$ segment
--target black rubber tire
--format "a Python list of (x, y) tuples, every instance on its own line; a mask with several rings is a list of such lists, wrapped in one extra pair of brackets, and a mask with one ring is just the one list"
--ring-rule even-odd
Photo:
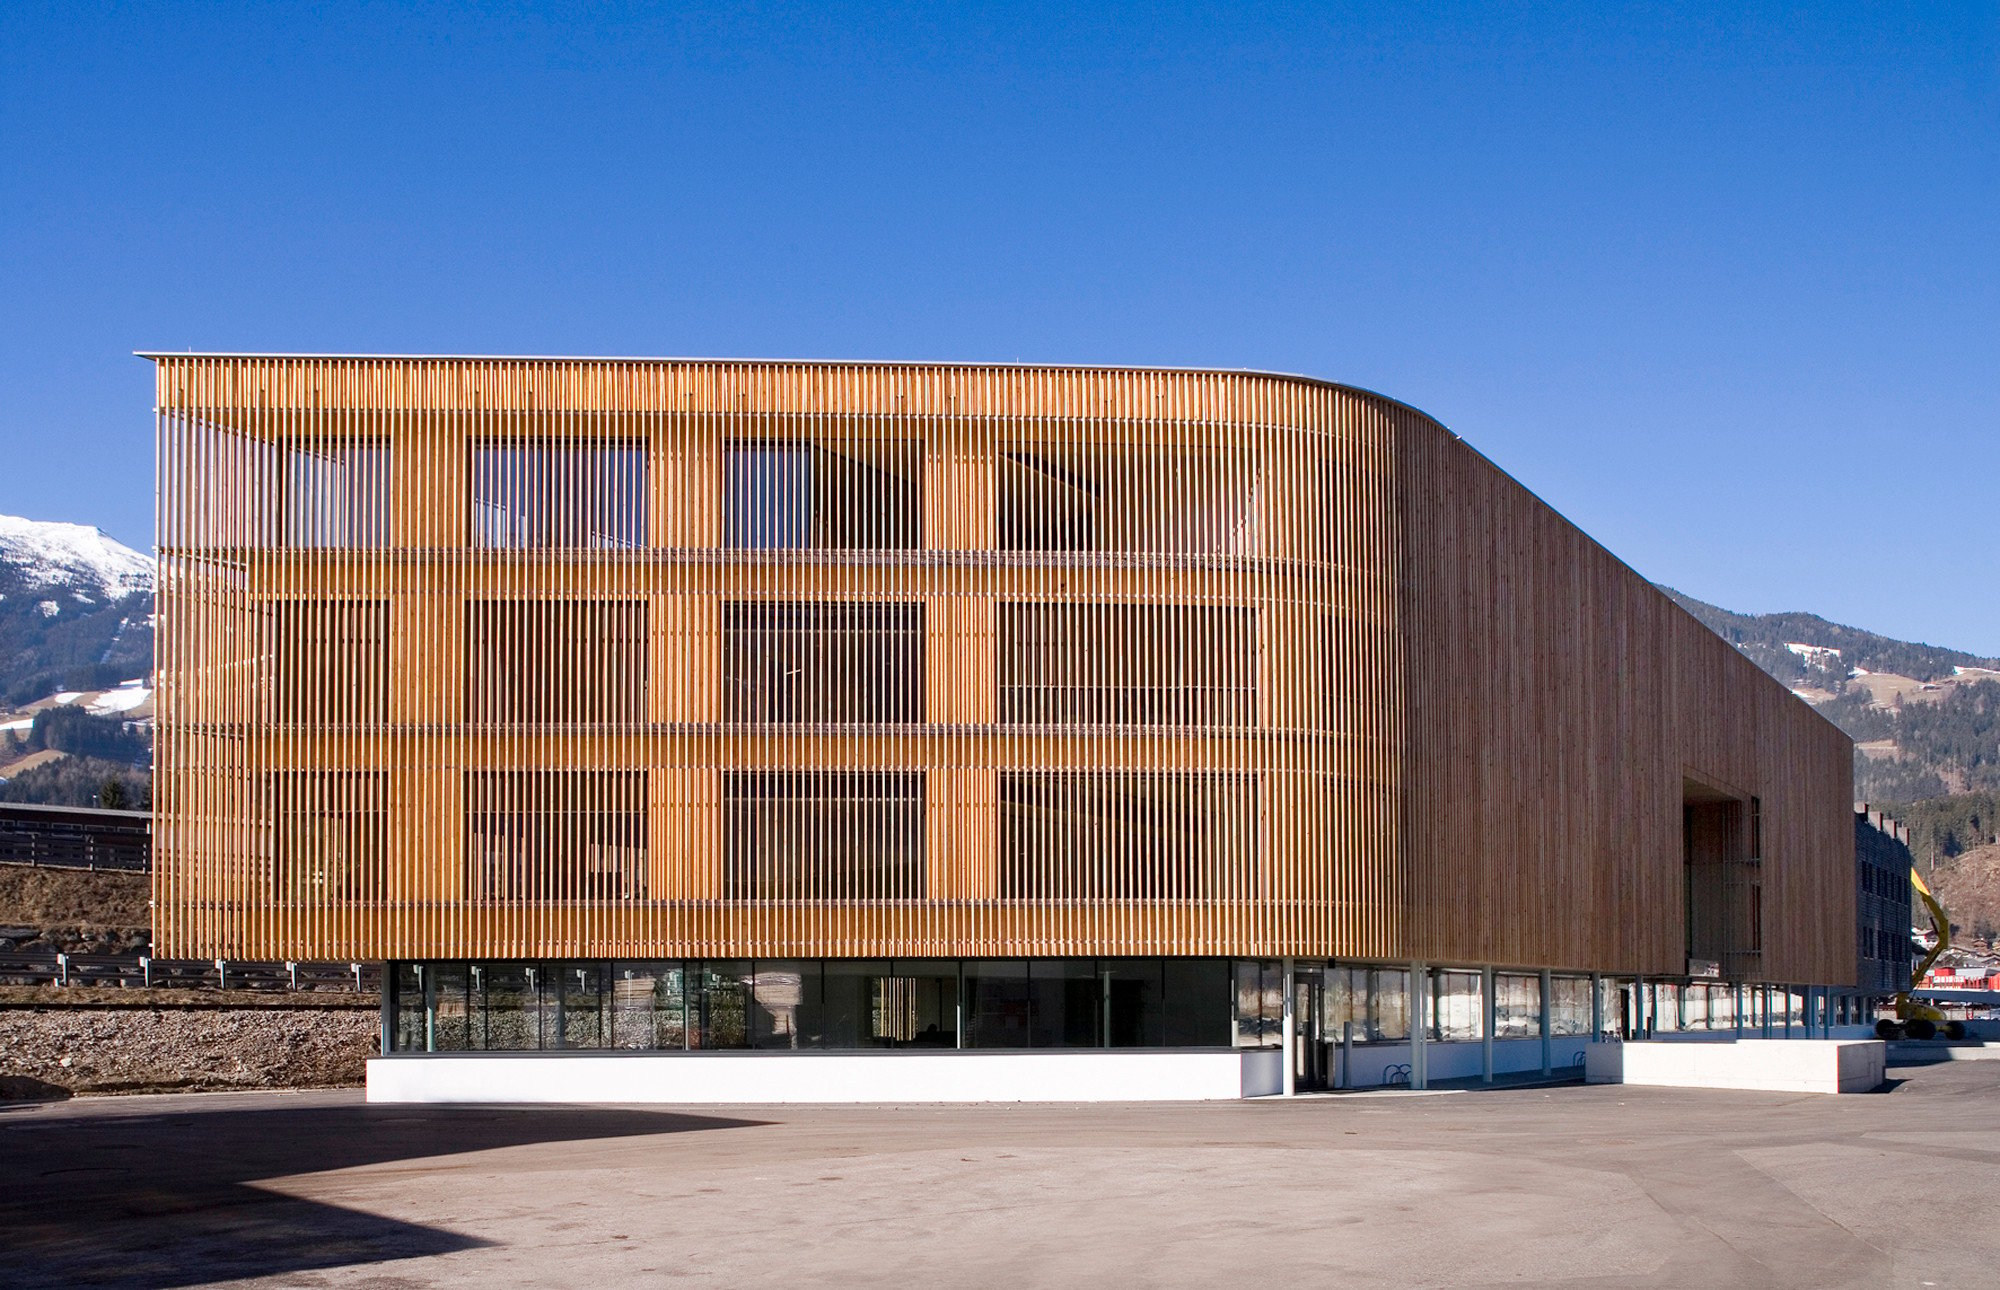
[(1903, 1039), (1903, 1027), (1897, 1022), (1891, 1019), (1885, 1018), (1877, 1021), (1875, 1025), (1875, 1033), (1879, 1039), (1893, 1041)]
[(1944, 1036), (1950, 1040), (1963, 1040), (1966, 1036), (1966, 1028), (1963, 1022), (1958, 1020), (1949, 1020), (1944, 1025)]
[(1936, 1024), (1925, 1018), (1918, 1018), (1910, 1021), (1906, 1026), (1911, 1039), (1926, 1041), (1934, 1039), (1937, 1034)]

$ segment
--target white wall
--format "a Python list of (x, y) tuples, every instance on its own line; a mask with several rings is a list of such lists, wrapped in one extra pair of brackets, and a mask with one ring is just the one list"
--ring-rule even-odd
[(1133, 1101), (1234, 1099), (1279, 1092), (1283, 1059), (1277, 1049), (1185, 1052), (1080, 1050), (1044, 1052), (728, 1053), (525, 1053), (427, 1054), (374, 1058), (368, 1062), (367, 1095), (369, 1102), (765, 1104), (769, 1103)]
[(1683, 1040), (1592, 1044), (1587, 1053), (1586, 1082), (1660, 1086), (1828, 1093), (1866, 1092), (1880, 1086), (1886, 1077), (1886, 1044), (1879, 1040), (1733, 1039), (1719, 1035), (1702, 1042)]

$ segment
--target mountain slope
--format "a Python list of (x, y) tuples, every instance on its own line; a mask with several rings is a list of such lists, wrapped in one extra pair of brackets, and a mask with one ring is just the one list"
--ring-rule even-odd
[(104, 689), (151, 671), (154, 568), (151, 558), (86, 526), (0, 516), (0, 707), (25, 704), (58, 691)]
[(1830, 679), (1830, 673), (1845, 681), (1855, 668), (1867, 673), (1890, 673), (1928, 683), (1958, 676), (1964, 669), (2000, 671), (2000, 661), (1933, 645), (1904, 641), (1836, 623), (1809, 613), (1791, 612), (1755, 615), (1732, 612), (1695, 599), (1667, 586), (1659, 589), (1785, 684), (1802, 687)]
[(2000, 789), (2000, 661), (1933, 645), (1901, 641), (1803, 613), (1752, 615), (1723, 610), (1662, 586), (1661, 590), (1826, 716), (1856, 740), (1855, 789), (1857, 797), (1873, 802), (1912, 801), (1971, 791)]
[(28, 586), (93, 589), (110, 599), (153, 589), (155, 574), (151, 558), (106, 536), (94, 527), (0, 515), (0, 565), (10, 569)]

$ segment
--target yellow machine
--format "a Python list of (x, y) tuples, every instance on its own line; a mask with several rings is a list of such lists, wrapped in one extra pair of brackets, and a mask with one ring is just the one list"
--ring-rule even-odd
[(1887, 1039), (1911, 1038), (1921, 1040), (1934, 1039), (1941, 1031), (1947, 1039), (1962, 1039), (1966, 1032), (1963, 1022), (1947, 1018), (1937, 1009), (1912, 998), (1911, 992), (1920, 987), (1925, 976), (1950, 945), (1950, 922), (1945, 910), (1913, 867), (1910, 876), (1912, 891), (1921, 901), (1934, 930), (1935, 943), (1914, 968), (1909, 988), (1897, 994), (1894, 1000), (1895, 1019), (1884, 1018), (1876, 1023), (1878, 1036)]

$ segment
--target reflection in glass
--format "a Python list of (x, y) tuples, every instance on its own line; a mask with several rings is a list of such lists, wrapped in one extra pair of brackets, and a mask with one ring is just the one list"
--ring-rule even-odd
[(611, 1033), (608, 1046), (624, 1049), (669, 1050), (686, 1048), (686, 1001), (683, 986), (683, 969), (678, 961), (623, 961), (612, 964), (610, 998)]
[(483, 1006), (474, 1019), (472, 1048), (502, 1051), (532, 1050), (540, 1047), (540, 1011), (534, 964), (502, 963), (471, 964), (473, 997), (483, 999)]
[(795, 1049), (808, 1045), (801, 1042), (801, 1021), (813, 1021), (820, 1008), (821, 980), (818, 962), (797, 960), (758, 960), (751, 978), (754, 1007), (750, 1010), (750, 1046), (760, 1048)]
[(605, 995), (602, 965), (594, 962), (569, 962), (550, 965), (549, 979), (554, 988), (554, 1014), (545, 1036), (545, 1046), (566, 1049), (600, 1049), (608, 1047), (604, 1013)]
[(461, 963), (440, 963), (426, 966), (427, 983), (432, 995), (428, 1042), (430, 1051), (460, 1051), (471, 1047), (471, 1010), (474, 1001), (469, 996), (469, 965)]
[(1540, 1037), (1542, 1000), (1539, 976), (1519, 973), (1497, 973), (1495, 981), (1496, 1009), (1495, 1038), (1506, 1039)]
[(724, 453), (724, 542), (731, 547), (766, 549), (802, 548), (809, 544), (812, 466), (809, 448), (804, 444), (749, 441), (730, 442)]
[(1339, 1042), (1345, 1026), (1351, 1023), (1355, 1042), (1384, 1042), (1408, 1039), (1408, 970), (1399, 968), (1346, 967), (1332, 966), (1326, 971), (1322, 1010), (1322, 1028), (1329, 1041)]
[(742, 1049), (750, 1046), (749, 1020), (752, 967), (750, 961), (711, 960), (702, 962), (695, 975), (696, 991), (693, 1002), (693, 1024), (690, 1028), (690, 1047), (708, 1050)]
[(324, 439), (299, 436), (285, 440), (285, 462), (280, 482), (285, 546), (307, 548), (381, 548), (389, 543), (390, 498), (387, 441), (379, 439)]
[[(389, 1041), (397, 1052), (577, 1050), (980, 1048), (1264, 1047), (1280, 1042), (1283, 1012), (1283, 969), (1278, 960), (1115, 958), (995, 960), (926, 959), (663, 960), (395, 963), (390, 974)], [(1625, 1033), (1642, 1018), (1662, 1029), (1729, 1030), (1741, 1012), (1747, 1028), (1759, 1026), (1768, 993), (1772, 1027), (1805, 1025), (1808, 1003), (1802, 991), (1605, 978), (1596, 998), (1607, 1036)], [(1302, 969), (1324, 983), (1318, 999), (1318, 1033), (1336, 1045), (1351, 1022), (1357, 1043), (1407, 1040), (1412, 998), (1407, 968), (1329, 964)], [(1478, 1039), (1483, 1016), (1480, 974), (1463, 969), (1433, 969), (1421, 994), (1428, 1034), (1441, 1042)], [(1496, 973), (1496, 1038), (1538, 1037), (1544, 1002), (1538, 973)], [(1594, 1001), (1590, 977), (1552, 975), (1547, 1004), (1553, 1036), (1588, 1034)], [(1842, 1001), (1829, 996), (1825, 1007), (1836, 1014)]]
[(889, 971), (888, 960), (829, 960), (824, 963), (822, 1020), (819, 1029), (819, 1045), (831, 1049), (853, 1049), (879, 1046), (879, 1033), (876, 1027), (876, 1002), (877, 984)]
[[(1557, 1036), (1585, 1036), (1591, 1032), (1591, 982), (1587, 976), (1559, 976), (1551, 977), (1549, 1005), (1551, 1034)], [(1713, 996), (1712, 990), (1705, 986), (1694, 1002), (1700, 1017), (1699, 1028), (1707, 1028), (1710, 1023), (1708, 1005)]]
[(1479, 1040), (1482, 1036), (1484, 1004), (1482, 975), (1477, 972), (1438, 970), (1432, 973), (1432, 993), (1431, 1014), (1427, 1028), (1428, 1038), (1437, 1042), (1459, 1042)]
[(1253, 1048), (1278, 1046), (1282, 1039), (1283, 980), (1281, 967), (1275, 960), (1237, 960), (1234, 965), (1234, 1012), (1235, 1024), (1234, 1047)]
[(425, 981), (429, 974), (429, 965), (399, 962), (385, 980), (385, 988), (394, 991), (394, 1021), (391, 1040), (397, 1051), (425, 1051), (428, 1047), (426, 1039), (428, 1020), (433, 1005), (425, 997)]

